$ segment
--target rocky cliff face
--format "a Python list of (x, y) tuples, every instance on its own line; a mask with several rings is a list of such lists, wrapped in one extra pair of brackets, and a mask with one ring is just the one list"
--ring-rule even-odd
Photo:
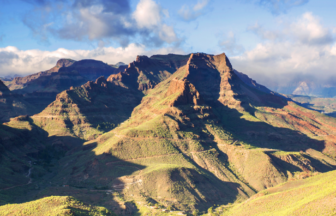
[(137, 56), (136, 61), (129, 64), (127, 69), (120, 73), (110, 76), (107, 80), (111, 82), (117, 81), (136, 89), (142, 91), (146, 91), (153, 88), (157, 84), (167, 78), (179, 68), (187, 63), (188, 55), (185, 56), (181, 55), (171, 55), (173, 54), (165, 56), (155, 55), (151, 57), (143, 56)]

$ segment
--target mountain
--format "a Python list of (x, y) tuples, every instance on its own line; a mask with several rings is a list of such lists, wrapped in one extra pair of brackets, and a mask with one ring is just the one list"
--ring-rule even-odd
[(89, 59), (84, 59), (86, 60), (82, 60), (74, 62), (73, 64), (68, 67), (63, 67), (59, 69), (59, 72), (70, 72), (77, 71), (80, 75), (84, 77), (88, 80), (94, 80), (98, 78), (99, 77), (103, 76), (106, 78), (112, 74), (117, 73), (119, 68), (119, 70), (123, 70), (125, 68), (122, 64), (121, 69), (120, 68), (115, 66), (111, 66), (103, 62), (95, 60)]
[(141, 92), (133, 89), (129, 89), (124, 86), (115, 85), (112, 83), (107, 81), (104, 77), (100, 77), (94, 82), (90, 81), (83, 85), (82, 86), (69, 89), (58, 94), (55, 101), (50, 104), (40, 113), (33, 116), (34, 122), (47, 131), (52, 135), (73, 135), (88, 140), (93, 139), (107, 130), (110, 130), (127, 119), (135, 106), (139, 104), (143, 95)]
[[(24, 77), (16, 77), (11, 81), (5, 82), (9, 88), (14, 93), (23, 95), (22, 100), (29, 104), (33, 104), (36, 111), (33, 112), (19, 113), (24, 114), (32, 115), (40, 112), (55, 100), (57, 94), (71, 87), (81, 86), (90, 80), (94, 80), (101, 76), (105, 76), (106, 78), (112, 74), (124, 70), (126, 66), (110, 66), (100, 61), (92, 60), (86, 60), (76, 61), (69, 59), (60, 59), (54, 67), (46, 71), (41, 72)], [(13, 118), (13, 115), (9, 116)]]
[(113, 64), (109, 66), (111, 66), (116, 68), (123, 67), (127, 67), (127, 64), (126, 64), (122, 62), (119, 62), (117, 63), (113, 65)]
[(170, 55), (164, 56), (155, 55), (150, 58), (146, 56), (138, 56), (136, 60), (128, 65), (128, 67), (122, 72), (110, 75), (107, 79), (101, 77), (94, 81), (90, 81), (79, 87), (75, 87), (65, 91), (57, 95), (56, 100), (40, 113), (32, 117), (36, 123), (46, 130), (51, 134), (67, 134), (71, 134), (87, 140), (93, 139), (104, 132), (108, 131), (115, 127), (119, 124), (128, 119), (134, 108), (140, 103), (142, 98), (147, 90), (152, 88), (158, 83), (167, 78), (179, 68), (187, 63), (188, 56), (176, 55)]
[[(0, 193), (5, 198), (3, 202), (25, 202), (49, 196), (70, 196), (82, 202), (97, 206), (103, 206), (119, 215), (149, 214), (153, 212), (160, 213), (173, 209), (188, 213), (211, 210), (214, 205), (222, 205), (234, 214), (240, 211), (236, 205), (248, 203), (266, 190), (271, 191), (273, 187), (316, 177), (336, 169), (336, 120), (313, 110), (308, 109), (283, 96), (264, 87), (240, 72), (234, 70), (226, 54), (214, 55), (195, 53), (190, 55), (156, 55), (151, 57), (139, 56), (124, 71), (86, 83), (78, 87), (73, 87), (58, 94), (56, 100), (40, 113), (33, 116), (13, 119), (2, 127), (4, 131), (13, 130), (12, 134), (20, 134), (21, 128), (31, 140), (24, 148), (14, 147), (31, 157), (18, 156), (26, 161), (39, 161), (32, 171), (34, 185), (30, 184), (20, 191), (15, 189), (16, 194), (27, 194), (10, 198), (10, 189)], [(39, 154), (29, 154), (30, 150), (34, 151), (34, 138), (38, 138)], [(22, 176), (29, 171), (29, 163), (26, 167), (15, 175)], [(16, 155), (15, 151), (6, 151), (9, 156), (8, 161)], [(3, 163), (4, 171), (11, 163)], [(6, 178), (10, 179), (10, 171), (6, 171)], [(46, 158), (53, 158), (47, 164)], [(12, 135), (13, 139), (22, 135)], [(34, 128), (30, 133), (27, 127)], [(49, 164), (44, 168), (39, 165)], [(35, 135), (39, 131), (42, 135)]]
[[(192, 212), (196, 208), (203, 211), (216, 204), (224, 204), (246, 200), (257, 192), (291, 180), (300, 179), (335, 169), (336, 163), (334, 130), (336, 126), (336, 120), (314, 111), (302, 107), (273, 92), (258, 85), (248, 84), (254, 82), (244, 75), (244, 81), (234, 72), (230, 63), (225, 54), (211, 55), (197, 53), (189, 56), (186, 64), (181, 64), (179, 68), (167, 78), (159, 83), (152, 89), (144, 88), (155, 82), (148, 79), (145, 86), (134, 74), (145, 74), (134, 69), (113, 76), (107, 80), (122, 81), (135, 89), (143, 90), (147, 93), (139, 105), (135, 107), (130, 118), (112, 130), (87, 143), (73, 155), (68, 155), (60, 161), (62, 169), (58, 171), (53, 181), (60, 182), (74, 188), (104, 188), (116, 192), (127, 202), (154, 204)], [(150, 68), (158, 68), (158, 65), (149, 64), (151, 58), (141, 58), (131, 64), (129, 68), (137, 65), (143, 67), (143, 72)], [(74, 191), (68, 190), (68, 195), (75, 196)], [(53, 189), (48, 195), (58, 193)]]
[(37, 92), (42, 93), (51, 93), (49, 92), (58, 93), (69, 88), (72, 86), (79, 86), (85, 83), (90, 80), (94, 80), (101, 76), (105, 76), (106, 78), (112, 74), (124, 69), (123, 66), (117, 68), (110, 66), (103, 62), (89, 59), (85, 60), (76, 61), (69, 59), (60, 59), (54, 67), (46, 71), (41, 72), (37, 73), (24, 77), (16, 77), (11, 81), (6, 83), (10, 90), (14, 90), (18, 93), (33, 93)]
[(43, 80), (47, 79), (47, 77), (51, 76), (51, 74), (58, 72), (58, 70), (62, 67), (67, 67), (73, 64), (76, 61), (69, 59), (60, 59), (53, 68), (50, 69), (46, 71), (41, 72), (26, 76), (27, 77), (16, 77), (11, 81), (6, 83), (10, 90), (17, 90), (22, 89), (26, 87), (26, 85), (28, 85), (36, 80)]

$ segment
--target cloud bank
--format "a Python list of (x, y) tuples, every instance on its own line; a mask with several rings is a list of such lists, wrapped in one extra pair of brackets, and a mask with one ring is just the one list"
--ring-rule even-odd
[(138, 45), (133, 43), (125, 47), (121, 47), (117, 48), (111, 47), (98, 48), (91, 50), (70, 50), (62, 48), (52, 51), (30, 50), (19, 50), (18, 48), (10, 46), (4, 48), (0, 48), (0, 76), (12, 76), (16, 74), (23, 76), (38, 72), (47, 70), (53, 67), (60, 58), (68, 58), (76, 60), (87, 59), (93, 59), (102, 61), (110, 64), (114, 64), (120, 62), (128, 63), (135, 60), (137, 55), (145, 55), (150, 56), (155, 54), (182, 53), (184, 52), (182, 50), (175, 48), (162, 48), (147, 50), (144, 45)]
[(261, 26), (257, 24), (247, 29), (252, 32), (260, 38), (263, 42), (257, 44), (255, 48), (244, 52), (242, 55), (231, 58), (233, 64), (236, 69), (250, 75), (261, 83), (269, 83), (269, 85), (277, 85), (283, 83), (289, 82), (295, 78), (306, 79), (308, 78), (316, 80), (327, 80), (331, 77), (335, 76), (336, 60), (336, 54), (335, 33), (332, 28), (324, 27), (319, 18), (310, 13), (305, 13), (298, 19), (290, 24), (284, 22), (276, 27), (280, 30), (266, 30)]

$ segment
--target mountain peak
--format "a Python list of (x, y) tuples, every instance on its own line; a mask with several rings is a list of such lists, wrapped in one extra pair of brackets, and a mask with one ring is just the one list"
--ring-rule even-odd
[(75, 62), (77, 61), (70, 59), (59, 59), (56, 64), (56, 66), (60, 67), (59, 68), (63, 67), (67, 67), (70, 66)]

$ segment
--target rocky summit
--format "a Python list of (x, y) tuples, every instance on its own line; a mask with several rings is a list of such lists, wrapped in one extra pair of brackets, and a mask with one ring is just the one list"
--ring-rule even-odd
[[(76, 62), (62, 68), (56, 73), (60, 76), (76, 67), (81, 77), (91, 70), (100, 77), (80, 85), (71, 87), (57, 94), (56, 99), (38, 114), (13, 118), (1, 126), (1, 167), (6, 175), (0, 176), (0, 203), (23, 203), (15, 207), (24, 209), (41, 202), (50, 207), (50, 199), (56, 200), (52, 207), (63, 206), (64, 199), (69, 199), (68, 209), (81, 209), (103, 215), (149, 215), (153, 214), (168, 215), (208, 213), (231, 215), (261, 215), (266, 208), (275, 215), (281, 215), (281, 209), (285, 204), (289, 215), (303, 215), (311, 210), (321, 215), (332, 212), (333, 202), (327, 200), (336, 192), (330, 182), (335, 178), (336, 158), (336, 119), (304, 107), (298, 103), (257, 83), (246, 75), (235, 70), (225, 54), (215, 55), (195, 53), (188, 55), (170, 55), (138, 56), (135, 61), (106, 78), (104, 70), (108, 65), (102, 67), (102, 72), (91, 68), (93, 61), (83, 60), (86, 68), (82, 75)], [(14, 213), (14, 205), (5, 205), (0, 210)], [(280, 204), (274, 201), (285, 198), (292, 202)], [(315, 203), (313, 210), (306, 206), (307, 202)], [(24, 142), (17, 137), (24, 137), (29, 141)], [(75, 204), (80, 201), (86, 204)]]

